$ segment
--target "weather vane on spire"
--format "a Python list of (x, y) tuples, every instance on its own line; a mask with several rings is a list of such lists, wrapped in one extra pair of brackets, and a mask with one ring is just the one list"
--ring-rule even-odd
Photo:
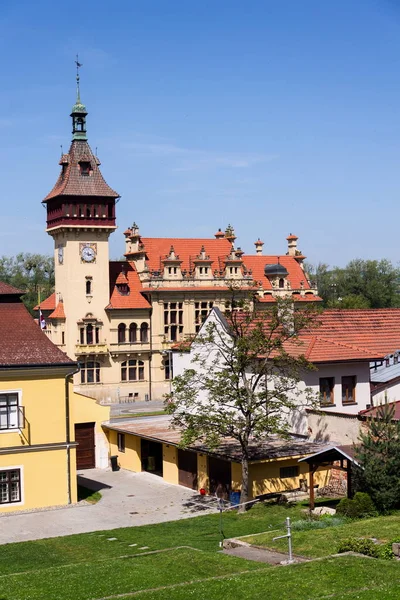
[(75, 62), (77, 70), (76, 78), (77, 84), (77, 101), (80, 102), (80, 81), (79, 68), (83, 66), (83, 64), (79, 62), (79, 58), (77, 53), (76, 58)]

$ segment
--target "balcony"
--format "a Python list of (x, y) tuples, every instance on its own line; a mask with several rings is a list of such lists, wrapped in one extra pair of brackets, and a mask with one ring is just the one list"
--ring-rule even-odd
[(150, 349), (150, 341), (146, 342), (136, 342), (132, 343), (128, 342), (110, 343), (110, 351), (111, 355), (116, 356), (120, 354), (131, 355), (139, 355), (143, 353), (148, 353)]
[(75, 344), (75, 353), (77, 356), (94, 354), (97, 355), (104, 355), (108, 354), (108, 347), (106, 343), (97, 343), (93, 344)]

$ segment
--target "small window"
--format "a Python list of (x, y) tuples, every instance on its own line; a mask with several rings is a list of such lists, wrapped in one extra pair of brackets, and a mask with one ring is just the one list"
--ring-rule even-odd
[(94, 329), (92, 324), (88, 324), (86, 328), (86, 342), (88, 345), (92, 345), (94, 343), (93, 334)]
[(280, 289), (284, 288), (284, 285), (285, 283), (283, 278), (280, 278), (279, 281), (279, 288), (282, 288)]
[(65, 333), (64, 330), (61, 334), (62, 341), (62, 345), (66, 344), (65, 343)]
[(280, 470), (280, 477), (281, 479), (286, 478), (291, 478), (298, 477), (299, 475), (299, 466), (289, 466), (285, 467), (281, 467)]
[(20, 412), (18, 398), (18, 393), (2, 393), (0, 396), (0, 430), (18, 429), (20, 424), (19, 421), (19, 414)]
[(356, 402), (356, 396), (355, 392), (356, 386), (356, 376), (346, 376), (342, 378), (342, 403), (343, 405), (347, 404), (351, 404)]
[(87, 281), (86, 279), (86, 295), (91, 295), (92, 293), (92, 281), (88, 279)]
[(83, 161), (85, 162), (80, 162), (80, 174), (84, 176), (89, 176), (91, 167), (90, 162), (89, 162)]
[(319, 382), (320, 392), (320, 398), (321, 404), (334, 404), (334, 378), (330, 378), (320, 378)]
[(0, 472), (0, 504), (8, 504), (17, 503), (21, 502), (21, 469), (8, 469)]
[(125, 434), (121, 433), (118, 432), (117, 436), (118, 450), (119, 452), (124, 453), (125, 451)]

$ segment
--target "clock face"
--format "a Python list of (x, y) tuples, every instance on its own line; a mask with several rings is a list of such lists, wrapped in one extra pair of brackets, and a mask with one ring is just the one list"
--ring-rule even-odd
[(93, 248), (89, 246), (87, 246), (82, 249), (81, 254), (82, 259), (86, 262), (90, 262), (94, 261), (95, 257), (95, 252)]
[(59, 246), (58, 249), (58, 262), (59, 264), (63, 264), (64, 250), (63, 246)]

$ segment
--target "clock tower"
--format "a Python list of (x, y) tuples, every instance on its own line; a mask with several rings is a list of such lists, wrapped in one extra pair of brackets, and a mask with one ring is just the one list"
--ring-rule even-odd
[[(96, 383), (100, 366), (108, 360), (107, 340), (108, 320), (105, 309), (110, 300), (109, 279), (109, 235), (116, 229), (115, 218), (115, 204), (120, 195), (106, 183), (99, 169), (100, 161), (88, 145), (86, 125), (87, 111), (80, 98), (79, 71), (77, 77), (77, 97), (71, 113), (72, 123), (72, 142), (68, 153), (62, 155), (60, 161), (61, 171), (54, 187), (43, 201), (47, 209), (47, 231), (54, 241), (55, 279), (55, 309), (51, 326), (51, 339), (73, 359), (79, 360), (85, 373), (82, 377), (90, 377), (85, 383)], [(85, 363), (97, 365), (85, 371)]]

